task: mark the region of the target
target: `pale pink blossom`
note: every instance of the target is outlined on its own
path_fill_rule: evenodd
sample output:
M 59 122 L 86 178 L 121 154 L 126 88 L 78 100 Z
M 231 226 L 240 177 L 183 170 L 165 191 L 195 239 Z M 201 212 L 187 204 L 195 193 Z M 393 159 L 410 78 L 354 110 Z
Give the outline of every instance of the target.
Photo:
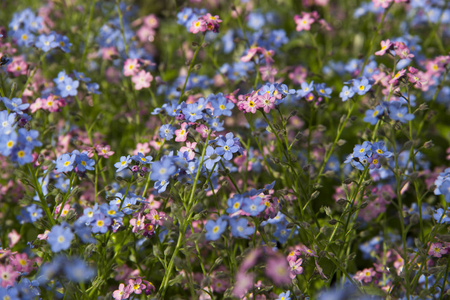
M 151 151 L 149 147 L 149 143 L 147 142 L 143 142 L 145 143 L 138 143 L 135 150 L 133 151 L 133 155 L 138 155 L 138 153 L 143 153 L 144 155 L 150 152 Z
M 394 44 L 388 39 L 385 41 L 381 41 L 381 50 L 380 50 L 376 52 L 375 51 L 375 55 L 380 56 L 384 55 L 387 51 L 389 51 Z
M 132 81 L 135 85 L 135 89 L 137 90 L 141 90 L 142 88 L 146 88 L 150 87 L 150 84 L 153 79 L 153 77 L 150 73 L 143 70 L 140 71 L 140 72 L 132 77 Z
M 182 142 L 186 141 L 188 132 L 187 128 L 186 130 L 187 123 L 185 122 L 181 124 L 181 128 L 177 130 L 175 130 L 175 134 L 176 136 L 175 141 L 178 142 Z
M 195 34 L 199 32 L 205 32 L 206 30 L 206 26 L 207 24 L 204 20 L 200 19 L 196 20 L 198 21 L 193 21 L 191 26 L 189 30 L 190 32 Z
M 137 74 L 140 64 L 138 60 L 139 59 L 127 59 L 124 64 L 124 69 L 123 67 L 124 75 L 127 76 L 133 76 Z
M 302 12 L 302 16 L 296 15 L 294 16 L 294 20 L 297 26 L 296 27 L 296 31 L 298 31 L 299 32 L 304 30 L 309 31 L 311 28 L 311 24 L 313 24 L 315 20 L 312 18 L 310 13 Z

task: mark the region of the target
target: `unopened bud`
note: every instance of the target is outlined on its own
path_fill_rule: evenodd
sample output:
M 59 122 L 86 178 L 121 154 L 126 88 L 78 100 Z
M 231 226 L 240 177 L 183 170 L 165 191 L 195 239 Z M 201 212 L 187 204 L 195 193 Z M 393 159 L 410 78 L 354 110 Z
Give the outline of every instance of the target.
M 434 142 L 433 144 L 432 140 L 425 142 L 423 146 L 425 149 L 429 149 L 433 147 L 434 146 Z
M 333 225 L 337 224 L 337 220 L 333 219 L 332 219 L 327 222 L 331 225 Z

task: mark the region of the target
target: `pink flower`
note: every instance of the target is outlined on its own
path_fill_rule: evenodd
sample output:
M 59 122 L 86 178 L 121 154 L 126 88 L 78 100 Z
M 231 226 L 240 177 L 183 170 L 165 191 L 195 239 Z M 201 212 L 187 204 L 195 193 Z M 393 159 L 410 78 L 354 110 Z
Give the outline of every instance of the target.
M 154 285 L 152 285 L 154 284 L 148 281 L 144 280 L 143 279 L 143 283 L 144 283 L 146 287 L 145 290 L 145 294 L 148 295 L 154 292 L 155 292 L 156 289 Z
M 43 108 L 43 100 L 42 102 L 41 98 L 37 98 L 34 103 L 33 102 L 30 106 L 31 113 L 35 113 L 38 110 Z
M 48 235 L 50 232 L 49 230 L 45 230 L 43 234 L 38 234 L 37 237 L 39 240 L 47 240 L 48 236 Z
M 282 285 L 291 283 L 290 270 L 290 268 L 285 258 L 281 256 L 276 256 L 272 257 L 267 260 L 266 271 L 266 275 L 277 285 Z
M 139 66 L 140 66 L 138 59 L 127 59 L 124 64 L 124 69 L 123 67 L 124 75 L 127 76 L 133 76 L 137 74 Z
M 51 112 L 56 112 L 60 109 L 58 108 L 65 106 L 66 103 L 56 96 L 51 94 L 45 99 L 43 99 L 41 100 L 42 104 L 42 108 Z
M 128 286 L 133 293 L 137 294 L 141 294 L 143 289 L 147 288 L 146 287 L 142 282 L 142 279 L 140 278 L 135 279 L 137 280 L 129 279 L 127 288 Z
M 163 220 L 164 220 L 166 215 L 165 214 L 164 212 L 159 212 L 154 209 L 151 209 L 150 213 L 146 214 L 145 216 L 149 221 L 150 219 L 151 224 L 156 225 L 158 225 L 162 226 L 163 224 Z
M 130 225 L 132 225 L 133 226 L 132 231 L 133 232 L 135 233 L 141 231 L 139 230 L 143 230 L 145 226 L 144 222 L 145 220 L 145 216 L 138 214 L 139 215 L 135 218 L 133 218 L 129 221 Z
M 357 281 L 368 283 L 372 281 L 372 279 L 376 274 L 376 272 L 372 269 L 374 268 L 367 268 L 361 271 L 358 271 L 354 277 L 354 279 L 359 280 Z
M 397 85 L 398 81 L 405 75 L 406 71 L 406 69 L 401 69 L 403 70 L 398 71 L 394 77 L 388 82 L 390 83 L 388 84 Z
M 101 156 L 105 158 L 106 159 L 113 155 L 115 152 L 110 150 L 110 146 L 108 145 L 103 146 L 99 145 L 96 145 L 96 148 L 98 156 Z
M 297 249 L 292 251 L 288 254 L 287 259 L 289 261 L 296 261 L 297 257 L 298 256 L 302 253 Z
M 246 273 L 241 271 L 237 274 L 236 279 L 236 281 L 233 290 L 233 295 L 236 297 L 242 298 L 249 290 L 253 285 L 254 278 L 254 274 L 252 273 Z
M 202 137 L 206 139 L 207 138 L 209 133 L 209 129 L 206 125 L 202 124 L 199 126 L 197 126 L 195 130 L 200 133 Z M 212 137 L 212 134 L 211 135 Z
M 150 87 L 150 84 L 153 79 L 153 77 L 150 73 L 143 70 L 140 71 L 140 72 L 132 77 L 132 81 L 135 85 L 135 89 L 137 90 L 141 90 L 142 88 L 146 88 Z
M 244 62 L 248 62 L 252 59 L 254 55 L 256 55 L 260 49 L 260 47 L 251 46 L 250 48 L 245 56 L 241 57 L 241 61 Z
M 19 274 L 17 271 L 16 272 L 12 266 L 13 265 L 5 265 L 7 266 L 0 265 L 0 274 L 1 282 L 0 286 L 4 288 L 5 288 L 9 286 L 13 286 Z
M 385 41 L 381 41 L 381 50 L 380 50 L 376 52 L 375 51 L 375 55 L 380 56 L 384 55 L 387 51 L 389 51 L 394 44 L 388 39 Z
M 186 130 L 187 123 L 185 122 L 181 124 L 181 128 L 177 130 L 175 130 L 175 134 L 176 136 L 175 141 L 178 142 L 182 142 L 186 141 L 188 132 L 187 128 Z
M 71 205 L 69 204 L 65 204 L 61 212 L 60 217 L 65 217 L 68 213 L 71 210 L 75 210 L 69 206 Z M 61 208 L 61 204 L 59 204 L 55 209 L 55 217 L 57 217 L 60 212 Z
M 262 107 L 263 108 L 265 113 L 269 113 L 271 109 L 274 109 L 275 107 L 275 98 L 273 97 L 268 93 L 264 93 L 262 96 L 258 96 L 257 98 L 258 102 L 258 106 Z
M 116 48 L 114 47 L 109 47 L 105 48 L 102 48 L 101 50 L 102 54 L 102 58 L 105 60 L 112 60 L 113 58 L 113 56 L 117 56 L 118 54 L 118 52 Z
M 11 264 L 15 265 L 16 271 L 21 272 L 29 273 L 33 268 L 33 261 L 29 259 L 26 253 L 17 253 L 11 260 L 10 258 Z
M 134 271 L 126 265 L 125 264 L 115 269 L 117 273 L 115 277 L 115 280 L 120 281 L 124 280 L 129 277 L 130 277 L 130 274 Z
M 446 247 L 443 247 L 442 243 L 432 243 L 430 249 L 428 253 L 428 255 L 431 255 L 438 258 L 442 257 L 442 254 L 447 254 L 448 251 L 447 251 Z
M 376 8 L 381 6 L 382 8 L 386 9 L 393 0 L 372 0 L 373 4 L 374 2 L 374 7 Z
M 16 60 L 17 59 L 13 60 L 13 62 L 7 66 L 7 71 L 11 73 L 13 73 L 14 76 L 25 75 L 27 74 L 27 67 L 28 67 L 24 60 L 20 57 Z
M 274 83 L 275 79 L 275 75 L 278 73 L 276 68 L 269 66 L 271 65 L 266 65 L 264 66 L 260 66 L 261 78 L 265 81 L 269 81 L 270 83 Z
M 191 26 L 189 30 L 190 32 L 195 34 L 199 32 L 203 32 L 206 31 L 206 27 L 207 23 L 202 19 L 198 19 L 197 21 L 193 21 Z
M 396 49 L 395 50 L 396 55 L 397 55 L 402 59 L 411 59 L 415 56 L 412 54 L 411 55 L 409 48 L 402 42 L 396 42 L 395 45 Z
M 304 30 L 309 31 L 311 27 L 311 24 L 315 22 L 314 18 L 311 18 L 311 14 L 310 13 L 302 12 L 302 16 L 296 15 L 294 16 L 294 20 L 297 26 L 295 30 L 299 32 Z
M 247 98 L 247 101 L 243 102 L 243 110 L 245 110 L 245 112 L 250 112 L 254 114 L 259 107 L 258 102 L 256 98 L 252 96 L 251 96 Z
M 187 141 L 186 144 L 187 145 L 180 148 L 180 152 L 188 152 L 188 157 L 191 161 L 195 156 L 195 152 L 194 151 L 197 144 L 196 142 L 192 142 Z
M 126 286 L 122 283 L 119 285 L 119 289 L 114 291 L 113 294 L 113 298 L 116 300 L 120 300 L 129 298 L 130 294 L 132 293 L 132 289 L 128 286 L 124 287 Z
M 144 155 L 150 152 L 149 143 L 147 142 L 143 143 L 138 143 L 135 150 L 133 151 L 133 155 L 138 155 L 138 153 L 143 153 Z
M 13 248 L 12 247 L 17 244 L 20 239 L 21 235 L 14 229 L 8 234 L 9 243 L 9 247 Z
M 293 279 L 297 276 L 295 275 L 301 274 L 303 273 L 303 269 L 301 266 L 303 261 L 300 257 L 297 261 L 289 260 L 290 272 L 290 274 L 289 275 L 291 279 Z
M 136 34 L 141 42 L 153 42 L 156 33 L 154 29 L 147 26 L 142 26 L 136 33 Z
M 143 21 L 144 25 L 148 27 L 153 29 L 158 27 L 159 26 L 159 22 L 157 18 L 154 14 L 151 14 L 143 18 Z

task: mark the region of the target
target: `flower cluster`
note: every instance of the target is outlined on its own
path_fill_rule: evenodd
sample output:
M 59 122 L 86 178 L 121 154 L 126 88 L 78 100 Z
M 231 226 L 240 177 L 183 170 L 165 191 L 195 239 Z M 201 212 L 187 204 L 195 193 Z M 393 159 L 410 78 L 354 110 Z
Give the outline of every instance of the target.
M 195 34 L 199 32 L 203 32 L 210 31 L 217 33 L 219 32 L 219 25 L 222 21 L 219 17 L 218 15 L 212 15 L 209 13 L 199 17 L 197 20 L 193 20 L 189 29 L 190 32 Z
M 353 153 L 349 154 L 344 162 L 345 163 L 350 163 L 354 167 L 360 170 L 364 170 L 367 166 L 370 169 L 380 168 L 381 166 L 382 158 L 388 159 L 393 156 L 392 152 L 389 152 L 383 141 L 376 142 L 372 143 L 366 140 L 362 145 L 356 145 L 353 150 Z

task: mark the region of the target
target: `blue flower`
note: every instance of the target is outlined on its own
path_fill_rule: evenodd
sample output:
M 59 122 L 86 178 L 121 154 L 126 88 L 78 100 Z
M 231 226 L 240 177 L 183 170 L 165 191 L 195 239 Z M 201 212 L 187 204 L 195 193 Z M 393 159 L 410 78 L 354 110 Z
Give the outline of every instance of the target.
M 383 106 L 379 105 L 372 110 L 367 110 L 365 113 L 364 121 L 370 123 L 371 125 L 375 125 L 383 114 L 384 110 Z
M 450 222 L 450 214 L 448 209 L 446 214 L 445 212 L 444 214 L 444 210 L 441 208 L 439 208 L 433 215 L 433 217 L 436 221 L 437 222 L 441 224 Z
M 261 198 L 257 197 L 253 198 L 255 199 L 246 198 L 244 199 L 245 201 L 243 204 L 242 210 L 252 216 L 256 216 L 266 209 L 266 207 L 264 203 L 262 203 Z
M 152 165 L 151 180 L 158 181 L 166 180 L 166 181 L 176 172 L 176 168 L 174 164 L 173 163 L 172 159 L 165 157 L 167 158 L 164 158 L 160 161 L 154 162 Z
M 57 86 L 60 92 L 61 97 L 74 96 L 78 95 L 77 94 L 77 89 L 79 85 L 79 81 L 73 79 L 69 77 L 66 77 L 63 82 L 60 82 Z
M 278 241 L 282 244 L 286 243 L 286 242 L 289 237 L 291 233 L 291 230 L 286 228 L 286 226 L 280 222 L 276 224 L 276 229 L 274 233 L 273 234 L 274 237 L 278 239 Z
M 354 96 L 355 92 L 350 88 L 349 87 L 344 85 L 342 90 L 340 94 L 339 95 L 343 102 L 347 101 L 349 99 Z
M 240 210 L 243 202 L 244 198 L 242 195 L 236 194 L 233 197 L 233 198 L 228 199 L 227 202 L 228 207 L 226 211 L 228 214 L 232 214 Z
M 48 233 L 48 238 L 47 240 L 51 247 L 52 252 L 59 252 L 62 250 L 66 250 L 70 248 L 71 241 L 73 240 L 74 236 L 74 235 L 71 230 L 67 227 L 63 227 L 62 225 L 57 225 L 53 226 L 49 234 Z
M 91 79 L 85 76 L 86 75 L 82 72 L 73 71 L 75 76 L 77 79 L 86 83 L 91 82 Z
M 165 139 L 170 140 L 174 137 L 175 129 L 177 129 L 173 126 L 169 124 L 164 124 L 166 125 L 162 125 L 159 131 L 159 137 Z
M 129 155 L 127 156 L 121 156 L 120 161 L 114 164 L 114 165 L 117 169 L 116 172 L 119 172 L 127 168 L 130 163 L 131 163 L 131 159 Z
M 9 156 L 11 153 L 14 147 L 17 143 L 17 134 L 15 131 L 11 131 L 9 134 L 6 134 L 0 135 L 0 153 L 5 156 Z
M 248 226 L 248 222 L 247 219 L 243 218 L 235 219 L 237 218 L 231 218 L 230 220 L 231 232 L 234 237 L 247 239 L 249 235 L 250 235 L 254 232 L 254 228 Z
M 40 207 L 35 204 L 32 204 L 26 208 L 27 213 L 28 212 L 31 222 L 34 222 L 43 217 L 43 211 Z
M 153 158 L 151 157 L 153 156 L 144 156 L 144 154 L 140 152 L 138 154 L 131 157 L 135 162 L 142 164 L 150 164 Z
M 166 191 L 167 185 L 168 187 L 169 181 L 167 180 L 162 180 L 160 181 L 156 181 L 154 185 L 154 187 L 157 191 L 159 193 L 164 193 L 162 192 Z
M 208 120 L 208 125 L 210 125 L 211 129 L 217 132 L 220 132 L 224 130 L 223 123 L 224 125 L 224 121 L 220 121 L 218 117 L 214 118 L 212 118 Z
M 78 171 L 83 172 L 87 170 L 94 170 L 95 161 L 94 160 L 89 158 L 87 154 L 87 153 L 84 152 L 77 155 L 76 158 L 75 163 L 76 161 Z
M 88 92 L 92 94 L 101 94 L 101 92 L 99 90 L 99 85 L 96 83 L 87 83 L 86 86 Z
M 325 83 L 320 83 L 322 84 L 315 84 L 315 89 L 319 95 L 324 97 L 329 98 L 331 97 L 332 89 L 328 87 L 327 88 Z
M 93 237 L 91 233 L 91 229 L 84 224 L 83 224 L 75 227 L 75 234 L 80 238 L 83 243 L 94 244 L 98 241 Z
M 222 115 L 227 116 L 231 116 L 232 112 L 231 111 L 234 107 L 234 103 L 227 101 L 226 97 L 220 96 L 217 100 L 213 100 L 212 99 L 211 104 L 214 109 L 214 116 L 217 117 Z
M 383 141 L 379 141 L 372 144 L 372 149 L 371 147 L 372 152 L 376 153 L 380 156 L 382 156 L 388 158 L 392 156 L 393 155 L 392 152 L 389 152 Z
M 440 193 L 445 196 L 445 198 L 446 202 L 450 203 L 450 180 L 446 180 L 440 185 L 439 189 Z
M 118 219 L 123 217 L 124 215 L 124 213 L 123 213 L 118 210 L 119 208 L 116 204 L 112 204 L 112 205 L 104 203 L 100 206 L 100 212 L 104 214 L 107 217 L 114 219 Z
M 55 41 L 50 45 L 54 48 L 55 48 L 59 47 L 63 52 L 68 53 L 70 52 L 69 46 L 70 48 L 72 45 L 69 40 L 66 36 L 58 35 L 57 34 Z
M 227 225 L 227 221 L 221 218 L 220 218 L 216 221 L 210 220 L 206 223 L 205 227 L 206 231 L 206 236 L 205 234 L 206 240 L 212 241 L 210 240 L 214 241 L 220 238 L 221 234 L 225 231 Z
M 233 153 L 235 153 L 239 151 L 239 147 L 235 144 L 235 142 L 233 138 L 225 139 L 222 137 L 216 142 L 219 147 L 215 149 L 215 150 L 218 155 L 222 155 L 224 159 L 230 161 L 233 157 Z
M 406 123 L 411 120 L 414 119 L 414 115 L 409 113 L 408 112 L 408 108 L 406 107 L 402 107 L 400 103 L 400 105 L 393 102 L 393 103 L 389 105 L 389 115 L 392 120 L 399 121 L 402 123 Z
M 358 157 L 371 156 L 371 153 L 372 145 L 370 142 L 366 141 L 361 145 L 357 145 L 354 147 L 353 154 L 354 157 Z
M 221 160 L 221 156 L 217 153 L 213 147 L 208 145 L 206 149 L 206 152 L 204 158 L 204 165 L 208 170 L 212 170 L 215 164 Z
M 66 72 L 65 74 L 65 70 L 63 70 L 59 72 L 56 78 L 53 79 L 54 83 L 58 85 L 64 83 L 65 79 L 68 78 Z
M 77 282 L 85 282 L 93 278 L 96 274 L 95 269 L 92 269 L 94 268 L 88 266 L 85 261 L 79 258 L 74 258 L 69 261 L 69 262 L 64 264 L 63 268 L 65 274 L 70 281 Z
M 15 112 L 19 115 L 22 115 L 23 113 L 22 111 L 27 109 L 30 105 L 29 103 L 22 103 L 22 99 L 18 98 L 12 98 L 11 100 L 6 97 L 3 97 L 1 98 L 7 108 Z
M 314 81 L 310 81 L 312 82 L 309 84 L 307 82 L 303 82 L 301 85 L 301 89 L 297 91 L 297 93 L 300 97 L 304 97 L 308 95 L 310 93 L 314 91 Z
M 286 44 L 289 40 L 286 35 L 286 32 L 282 29 L 278 29 L 270 32 L 268 40 L 273 43 L 273 44 L 276 48 L 280 47 L 284 44 Z
M 19 163 L 19 165 L 23 165 L 29 163 L 30 163 L 34 160 L 33 159 L 32 153 L 30 148 L 25 148 L 21 147 L 13 149 L 11 160 Z
M 187 106 L 181 110 L 184 115 L 186 120 L 190 122 L 194 122 L 198 120 L 203 118 L 203 113 L 202 115 L 201 109 L 199 109 L 197 104 L 195 103 L 191 103 L 193 104 L 187 104 Z
M 14 122 L 15 124 L 16 113 L 13 113 L 9 114 L 8 111 L 4 110 L 5 111 L 0 111 L 0 134 L 10 134 L 13 129 L 14 129 L 15 125 Z
M 367 78 L 363 77 L 360 79 L 354 79 L 353 82 L 353 86 L 352 88 L 354 92 L 360 95 L 364 95 L 365 94 L 369 91 L 372 86 Z
M 36 140 L 40 133 L 36 130 L 32 130 L 28 131 L 24 128 L 20 128 L 18 131 L 19 135 L 19 142 L 27 148 L 32 149 L 35 147 L 39 147 L 43 145 L 40 141 Z
M 92 232 L 95 233 L 105 233 L 108 231 L 108 227 L 110 226 L 112 222 L 110 218 L 108 218 L 102 213 L 98 213 L 94 215 L 94 219 L 92 223 L 93 227 L 92 228 Z
M 71 155 L 67 154 L 63 154 L 57 158 L 56 165 L 56 171 L 60 173 L 64 172 L 68 172 L 73 170 L 74 166 L 75 158 L 76 160 L 76 156 L 75 154 Z
M 55 35 L 52 34 L 48 35 L 43 34 L 39 35 L 35 44 L 35 46 L 43 51 L 43 52 L 47 52 L 53 48 L 54 48 L 53 43 L 55 40 Z
M 286 291 L 288 292 L 284 292 L 280 294 L 279 294 L 278 298 L 275 300 L 288 300 L 292 299 L 290 297 L 290 291 Z

